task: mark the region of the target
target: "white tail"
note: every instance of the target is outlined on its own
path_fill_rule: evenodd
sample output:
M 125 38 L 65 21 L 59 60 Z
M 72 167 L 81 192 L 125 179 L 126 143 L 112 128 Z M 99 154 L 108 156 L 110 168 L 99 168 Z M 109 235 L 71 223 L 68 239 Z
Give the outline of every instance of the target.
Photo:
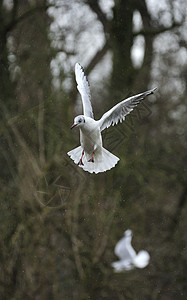
M 94 162 L 88 162 L 88 161 L 91 157 L 87 154 L 85 153 L 83 156 L 83 160 L 82 158 L 83 165 L 79 165 L 79 167 L 83 168 L 83 170 L 87 171 L 90 173 L 96 173 L 104 172 L 111 169 L 112 168 L 116 165 L 119 160 L 119 158 L 114 155 L 104 148 L 102 146 L 101 151 L 97 152 L 96 150 L 94 157 Z M 78 147 L 72 150 L 67 153 L 74 162 L 77 165 L 81 157 L 82 153 L 83 150 L 81 146 Z
M 139 268 L 143 268 L 147 266 L 149 264 L 150 256 L 148 252 L 144 250 L 141 250 L 136 256 L 133 260 L 134 265 Z

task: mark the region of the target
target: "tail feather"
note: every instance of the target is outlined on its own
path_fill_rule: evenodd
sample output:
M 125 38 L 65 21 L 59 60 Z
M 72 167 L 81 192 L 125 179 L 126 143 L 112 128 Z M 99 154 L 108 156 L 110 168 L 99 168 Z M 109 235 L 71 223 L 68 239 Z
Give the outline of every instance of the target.
M 149 264 L 150 256 L 148 252 L 144 250 L 142 250 L 135 256 L 137 257 L 135 257 L 133 262 L 135 266 L 139 268 L 143 268 L 147 266 Z
M 74 162 L 75 164 L 79 164 L 78 163 L 80 159 L 82 154 L 82 147 L 80 146 L 72 150 L 67 153 Z
M 97 155 L 97 152 L 95 153 L 94 158 L 94 162 L 88 162 L 89 158 L 90 159 L 89 155 L 85 153 L 85 154 L 83 157 L 82 161 L 84 165 L 80 165 L 78 166 L 84 169 L 84 170 L 89 172 L 90 173 L 96 173 L 104 172 L 111 169 L 112 168 L 116 165 L 119 160 L 119 158 L 114 155 L 104 148 L 102 147 L 100 152 Z M 83 150 L 81 146 L 78 147 L 72 150 L 67 153 L 70 157 L 75 163 L 76 164 L 78 164 L 82 154 L 82 150 Z

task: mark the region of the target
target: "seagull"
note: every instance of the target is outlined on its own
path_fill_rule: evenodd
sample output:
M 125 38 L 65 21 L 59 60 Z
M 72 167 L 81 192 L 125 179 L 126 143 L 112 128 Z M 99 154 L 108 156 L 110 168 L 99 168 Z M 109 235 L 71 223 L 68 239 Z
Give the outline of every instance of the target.
M 129 229 L 125 231 L 124 236 L 116 245 L 114 251 L 116 255 L 121 259 L 117 262 L 113 262 L 112 264 L 113 268 L 114 266 L 115 272 L 120 272 L 124 270 L 131 270 L 135 267 L 139 268 L 143 268 L 147 266 L 149 264 L 150 256 L 148 252 L 144 250 L 141 250 L 137 255 L 131 244 L 132 236 L 132 231 Z
M 90 88 L 89 83 L 82 67 L 79 63 L 75 63 L 75 75 L 77 84 L 77 88 L 81 96 L 82 100 L 84 115 L 79 115 L 74 118 L 74 123 L 71 127 L 71 129 L 77 127 L 80 131 L 80 146 L 72 150 L 67 153 L 74 162 L 76 164 L 84 170 L 90 173 L 96 173 L 104 172 L 111 169 L 119 162 L 119 158 L 111 153 L 102 146 L 102 137 L 101 132 L 105 129 L 116 124 L 125 120 L 126 115 L 128 115 L 140 102 L 142 100 L 146 97 L 154 93 L 157 88 L 152 89 L 137 95 L 128 98 L 122 101 L 117 104 L 103 115 L 99 120 L 94 120 L 93 109 L 92 111 Z

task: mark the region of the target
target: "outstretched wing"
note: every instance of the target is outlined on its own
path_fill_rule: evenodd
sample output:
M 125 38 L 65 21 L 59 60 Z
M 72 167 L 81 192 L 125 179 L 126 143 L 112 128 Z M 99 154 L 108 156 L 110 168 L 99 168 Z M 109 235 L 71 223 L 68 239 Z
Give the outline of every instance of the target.
M 100 128 L 101 131 L 108 127 L 112 125 L 113 126 L 117 124 L 118 124 L 119 120 L 121 122 L 125 120 L 125 116 L 129 114 L 141 101 L 142 100 L 147 96 L 154 93 L 154 91 L 158 88 L 155 88 L 151 90 L 145 92 L 128 98 L 122 101 L 116 105 L 104 114 L 98 122 L 99 122 Z
M 124 236 L 123 238 L 119 240 L 119 241 L 116 245 L 114 251 L 117 256 L 122 260 L 128 261 L 132 261 L 132 260 L 136 255 L 136 253 L 134 249 L 132 248 L 131 243 L 131 239 L 127 238 Z
M 77 85 L 77 88 L 79 92 L 81 95 L 83 106 L 84 115 L 89 117 L 94 118 L 93 113 L 91 102 L 91 97 L 89 83 L 85 74 L 84 71 L 83 67 L 78 63 L 76 63 L 75 66 L 75 73 Z

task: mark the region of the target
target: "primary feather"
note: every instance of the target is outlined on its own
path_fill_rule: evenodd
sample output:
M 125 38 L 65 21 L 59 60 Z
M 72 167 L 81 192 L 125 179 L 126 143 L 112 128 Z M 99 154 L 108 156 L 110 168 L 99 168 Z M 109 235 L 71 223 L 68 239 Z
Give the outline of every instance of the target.
M 111 125 L 115 126 L 114 125 L 118 124 L 119 120 L 121 122 L 125 120 L 125 116 L 129 114 L 140 102 L 142 100 L 147 96 L 154 93 L 154 91 L 158 88 L 155 88 L 151 90 L 145 92 L 128 98 L 124 100 L 117 104 L 103 115 L 99 121 L 100 125 L 100 129 L 101 131 L 111 126 Z
M 83 67 L 78 63 L 76 63 L 75 68 L 75 75 L 77 84 L 77 88 L 79 92 L 81 95 L 83 106 L 84 115 L 89 117 L 94 118 L 91 102 L 91 97 L 89 83 L 85 74 L 84 71 Z

